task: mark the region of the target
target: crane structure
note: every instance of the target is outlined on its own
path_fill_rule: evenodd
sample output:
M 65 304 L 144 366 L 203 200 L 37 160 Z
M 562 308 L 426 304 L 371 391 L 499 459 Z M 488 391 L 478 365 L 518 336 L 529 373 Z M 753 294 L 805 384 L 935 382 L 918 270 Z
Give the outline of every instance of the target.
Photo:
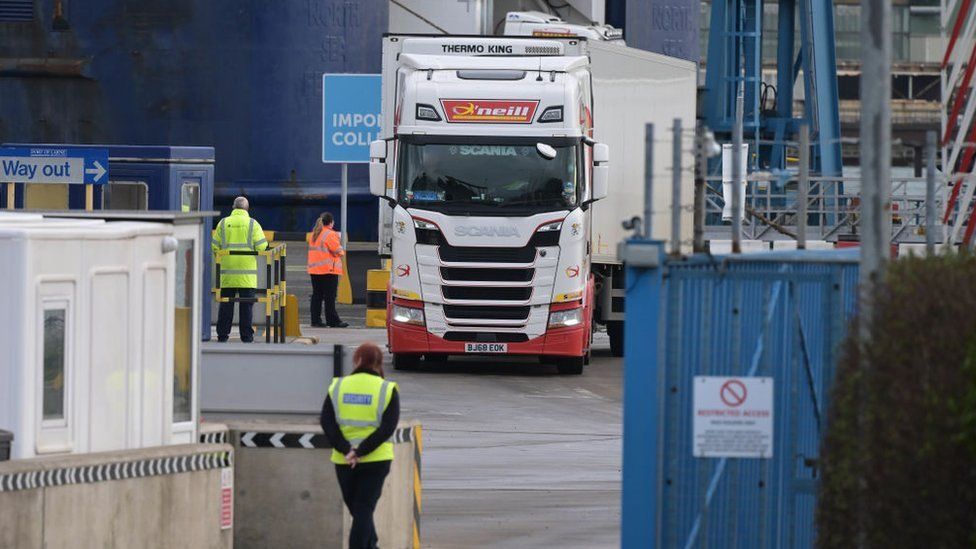
M 736 98 L 741 86 L 744 97 L 743 128 L 745 139 L 750 145 L 749 170 L 786 170 L 787 144 L 795 141 L 799 126 L 805 124 L 811 129 L 811 172 L 824 176 L 841 176 L 842 160 L 837 78 L 834 38 L 833 5 L 832 0 L 778 0 L 776 67 L 776 86 L 766 84 L 762 78 L 762 60 L 764 0 L 712 0 L 703 109 L 705 123 L 720 140 L 729 140 L 734 125 Z M 793 114 L 794 86 L 802 76 L 805 106 L 799 118 Z M 798 26 L 800 39 L 797 47 L 796 34 Z
M 946 38 L 946 50 L 941 65 L 943 109 L 941 124 L 942 131 L 941 142 L 942 148 L 943 170 L 952 186 L 945 208 L 942 220 L 947 228 L 946 241 L 950 244 L 961 243 L 971 246 L 973 234 L 976 229 L 976 210 L 973 206 L 976 183 L 973 179 L 973 168 L 976 161 L 976 124 L 974 118 L 976 103 L 972 97 L 973 76 L 976 71 L 976 11 L 971 0 L 941 0 L 941 27 L 944 33 L 951 28 Z M 965 232 L 961 235 L 965 223 Z

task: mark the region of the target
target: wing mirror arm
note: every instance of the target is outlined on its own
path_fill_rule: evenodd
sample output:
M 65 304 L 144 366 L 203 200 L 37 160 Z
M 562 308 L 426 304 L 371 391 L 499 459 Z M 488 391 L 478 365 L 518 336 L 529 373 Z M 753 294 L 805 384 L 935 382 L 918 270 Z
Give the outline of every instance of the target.
M 590 193 L 590 198 L 585 201 L 581 204 L 581 208 L 585 210 L 591 204 L 606 197 L 608 193 L 609 175 L 609 147 L 605 144 L 593 141 L 592 139 L 586 138 L 585 143 L 592 148 L 593 156 L 592 179 Z
M 397 206 L 397 201 L 393 198 L 387 195 L 387 165 L 386 165 L 388 141 L 393 139 L 371 141 L 369 151 L 370 159 L 369 168 L 370 190 L 373 195 L 385 200 L 393 207 Z

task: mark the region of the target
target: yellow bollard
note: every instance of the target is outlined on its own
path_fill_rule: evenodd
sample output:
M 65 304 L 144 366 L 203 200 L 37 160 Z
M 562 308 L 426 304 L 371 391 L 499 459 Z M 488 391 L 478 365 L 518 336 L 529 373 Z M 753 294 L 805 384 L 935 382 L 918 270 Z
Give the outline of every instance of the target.
M 285 322 L 285 333 L 286 337 L 302 337 L 300 328 L 298 304 L 297 297 L 293 294 L 288 294 L 286 297 Z
M 367 271 L 366 288 L 366 327 L 385 327 L 387 319 L 387 291 L 391 272 L 387 269 L 372 269 Z
M 346 260 L 347 256 L 342 256 L 343 269 L 343 273 L 339 280 L 337 296 L 337 303 L 346 304 L 352 304 L 352 297 L 351 284 L 349 278 L 347 262 Z

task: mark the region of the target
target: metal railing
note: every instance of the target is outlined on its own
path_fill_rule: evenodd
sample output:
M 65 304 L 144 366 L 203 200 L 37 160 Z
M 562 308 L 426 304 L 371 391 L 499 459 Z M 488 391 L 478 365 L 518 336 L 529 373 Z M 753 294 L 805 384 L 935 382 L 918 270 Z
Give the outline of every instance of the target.
M 758 240 L 771 240 L 779 233 L 790 238 L 796 238 L 801 198 L 796 174 L 780 177 L 760 173 L 747 176 L 745 218 L 742 222 L 743 238 Z M 858 235 L 861 221 L 860 179 L 848 177 L 809 177 L 809 189 L 806 197 L 807 235 L 814 235 L 823 240 L 835 239 L 842 235 Z M 892 223 L 891 242 L 924 242 L 927 228 L 935 228 L 936 240 L 944 241 L 946 228 L 942 215 L 950 188 L 946 178 L 938 178 L 935 185 L 936 217 L 930 220 L 926 204 L 926 178 L 894 178 L 892 182 L 891 207 Z M 730 225 L 720 219 L 724 203 L 721 178 L 708 177 L 705 201 L 706 229 L 713 235 L 730 229 Z
M 223 249 L 214 252 L 215 280 L 212 290 L 216 303 L 263 303 L 265 307 L 265 343 L 285 343 L 285 332 L 284 328 L 286 304 L 286 244 L 282 243 L 262 251 L 238 250 Z M 259 256 L 265 259 L 265 288 L 257 289 L 258 293 L 263 291 L 263 295 L 248 298 L 244 297 L 222 297 L 220 282 L 222 260 L 229 256 Z

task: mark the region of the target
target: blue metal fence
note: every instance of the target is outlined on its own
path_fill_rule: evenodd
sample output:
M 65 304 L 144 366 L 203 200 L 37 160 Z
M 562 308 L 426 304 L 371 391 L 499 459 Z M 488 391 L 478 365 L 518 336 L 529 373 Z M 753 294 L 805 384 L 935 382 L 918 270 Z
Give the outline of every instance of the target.
M 622 545 L 626 548 L 762 547 L 812 547 L 814 540 L 814 516 L 819 448 L 838 349 L 855 308 L 858 272 L 856 251 L 807 251 L 666 260 L 661 252 L 659 267 L 627 267 L 625 360 L 624 480 Z M 693 456 L 693 381 L 695 376 L 770 377 L 774 385 L 772 457 L 768 458 L 705 458 Z

